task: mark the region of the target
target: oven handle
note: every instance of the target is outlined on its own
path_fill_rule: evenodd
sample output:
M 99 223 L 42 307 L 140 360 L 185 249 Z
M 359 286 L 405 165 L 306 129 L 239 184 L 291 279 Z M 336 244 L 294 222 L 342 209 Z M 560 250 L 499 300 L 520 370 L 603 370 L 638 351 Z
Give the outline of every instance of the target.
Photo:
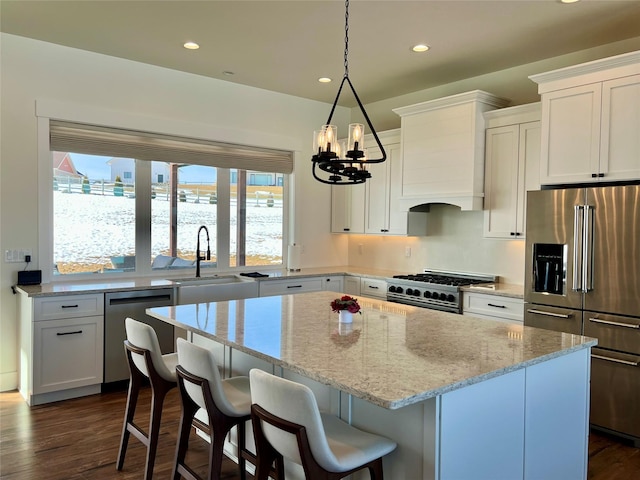
M 630 366 L 637 367 L 640 365 L 640 361 L 630 361 L 618 359 L 613 358 L 601 355 L 593 354 L 592 352 L 591 357 L 593 358 L 612 362 L 626 365 Z
M 527 311 L 528 313 L 537 314 L 541 315 L 567 319 L 573 317 L 573 314 L 562 314 L 550 312 L 543 311 L 535 309 L 528 309 Z

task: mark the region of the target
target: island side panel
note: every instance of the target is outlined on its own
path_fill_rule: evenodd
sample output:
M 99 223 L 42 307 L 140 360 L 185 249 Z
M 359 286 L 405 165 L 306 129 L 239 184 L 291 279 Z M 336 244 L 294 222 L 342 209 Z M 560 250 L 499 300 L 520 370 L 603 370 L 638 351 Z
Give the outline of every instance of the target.
M 525 480 L 542 479 L 548 480 L 585 479 L 587 474 L 590 370 L 590 349 L 583 349 L 567 355 L 561 356 L 550 361 L 531 366 L 526 369 L 525 452 Z
M 438 479 L 445 480 L 477 479 L 510 480 L 522 478 L 524 449 L 524 433 L 525 370 L 522 369 L 442 395 L 440 416 L 439 469 Z

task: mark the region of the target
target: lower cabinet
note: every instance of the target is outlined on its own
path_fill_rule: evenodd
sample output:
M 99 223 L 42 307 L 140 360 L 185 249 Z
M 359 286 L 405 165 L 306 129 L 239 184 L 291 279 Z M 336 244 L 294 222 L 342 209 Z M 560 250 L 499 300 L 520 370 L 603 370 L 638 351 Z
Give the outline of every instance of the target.
M 344 292 L 350 295 L 361 295 L 361 277 L 357 276 L 349 275 L 344 276 Z
M 260 290 L 260 297 L 277 295 L 281 295 L 319 291 L 323 290 L 323 277 L 307 277 L 305 278 L 296 278 L 284 280 L 274 280 L 260 281 L 259 292 Z
M 524 303 L 523 299 L 489 294 L 469 292 L 463 292 L 463 315 L 467 315 L 499 321 L 522 324 L 524 316 Z
M 360 295 L 377 298 L 386 299 L 387 288 L 387 284 L 385 280 L 372 278 L 362 277 L 360 284 Z
M 31 298 L 21 293 L 18 306 L 20 321 L 20 346 L 21 350 L 19 390 L 29 405 L 36 405 L 100 392 L 100 388 L 103 378 L 104 324 L 104 294 L 88 294 Z
M 344 275 L 331 275 L 333 276 L 322 277 L 322 289 L 326 291 L 340 292 L 344 291 Z

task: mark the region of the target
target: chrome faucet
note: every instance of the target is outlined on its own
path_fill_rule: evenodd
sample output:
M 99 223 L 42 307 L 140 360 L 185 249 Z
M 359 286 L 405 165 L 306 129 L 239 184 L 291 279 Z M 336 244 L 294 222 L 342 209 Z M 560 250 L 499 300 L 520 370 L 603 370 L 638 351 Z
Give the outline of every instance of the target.
M 199 227 L 197 235 L 196 260 L 196 278 L 200 278 L 200 262 L 203 260 L 209 260 L 211 259 L 209 234 L 208 230 L 206 226 L 203 225 Z M 206 234 L 207 244 L 207 248 L 206 255 L 201 255 L 200 248 L 200 233 L 203 229 Z

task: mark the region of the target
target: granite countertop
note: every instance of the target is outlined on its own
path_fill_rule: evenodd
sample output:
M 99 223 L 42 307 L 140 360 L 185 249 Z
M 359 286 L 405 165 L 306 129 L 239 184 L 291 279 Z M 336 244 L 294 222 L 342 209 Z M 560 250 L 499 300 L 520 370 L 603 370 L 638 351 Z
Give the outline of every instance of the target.
M 131 277 L 111 280 L 107 278 L 70 281 L 62 281 L 39 285 L 17 285 L 15 289 L 31 297 L 79 294 L 100 293 L 112 291 L 153 289 L 171 287 L 176 286 L 169 275 L 165 278 L 149 277 Z M 375 278 L 387 278 L 404 272 L 382 270 L 358 267 L 343 267 L 325 267 L 307 268 L 297 271 L 288 271 L 284 269 L 272 270 L 265 270 L 261 272 L 268 276 L 252 279 L 257 281 L 282 280 L 299 277 L 314 277 L 332 275 L 344 275 L 348 274 L 359 275 Z M 216 272 L 219 276 L 228 275 L 237 275 L 241 272 Z M 184 278 L 191 275 L 196 279 L 193 273 L 186 275 L 183 271 L 181 275 L 174 278 Z M 250 277 L 242 276 L 243 280 L 252 281 Z M 205 273 L 203 277 L 215 275 Z
M 201 334 L 214 340 L 388 409 L 396 409 L 581 349 L 595 345 L 597 340 L 581 336 L 486 320 L 479 322 L 474 318 L 366 298 L 359 299 L 363 314 L 353 315 L 353 324 L 341 325 L 329 306 L 336 293 L 318 292 L 148 309 L 150 314 L 169 323 Z
M 503 283 L 493 283 L 489 284 L 483 284 L 461 287 L 461 290 L 465 292 L 469 292 L 486 294 L 523 299 L 524 297 L 524 286 L 520 285 Z

